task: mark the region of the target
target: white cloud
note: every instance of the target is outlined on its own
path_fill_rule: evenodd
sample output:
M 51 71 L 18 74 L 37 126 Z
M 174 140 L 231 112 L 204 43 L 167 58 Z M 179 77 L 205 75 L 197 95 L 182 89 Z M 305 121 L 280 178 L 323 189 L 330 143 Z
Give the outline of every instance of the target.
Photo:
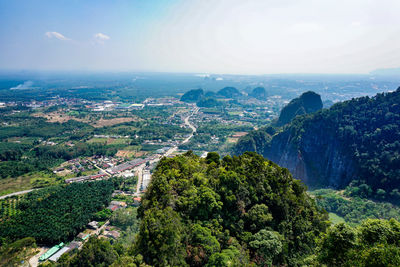
M 60 33 L 56 32 L 46 32 L 45 34 L 48 38 L 52 39 L 50 38 L 54 38 L 64 41 L 71 40 Z
M 110 38 L 109 36 L 102 33 L 98 33 L 94 35 L 94 38 L 100 41 L 105 41 L 110 39 Z
M 297 23 L 292 26 L 292 31 L 297 34 L 303 34 L 315 32 L 322 30 L 322 25 L 314 23 Z

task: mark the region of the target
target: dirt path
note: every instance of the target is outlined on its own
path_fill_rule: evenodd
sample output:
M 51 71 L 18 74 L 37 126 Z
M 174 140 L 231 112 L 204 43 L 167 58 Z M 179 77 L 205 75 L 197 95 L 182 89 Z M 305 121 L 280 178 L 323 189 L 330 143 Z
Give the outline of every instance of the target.
M 45 252 L 46 248 L 42 247 L 39 247 L 39 251 L 36 255 L 29 259 L 29 266 L 33 267 L 37 267 L 39 264 L 39 259 L 40 255 L 41 255 Z
M 30 190 L 26 190 L 12 193 L 6 195 L 0 196 L 0 199 L 5 199 L 5 198 L 18 195 L 28 193 L 32 191 L 33 191 L 38 189 L 28 189 Z

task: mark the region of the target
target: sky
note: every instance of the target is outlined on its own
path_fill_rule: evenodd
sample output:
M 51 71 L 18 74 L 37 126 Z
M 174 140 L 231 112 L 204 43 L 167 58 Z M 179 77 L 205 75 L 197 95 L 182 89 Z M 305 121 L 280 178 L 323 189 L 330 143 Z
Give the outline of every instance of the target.
M 200 0 L 67 0 L 0 0 L 0 70 L 49 70 L 126 71 L 216 73 L 249 74 L 300 73 L 367 73 L 375 69 L 400 67 L 400 0 Z

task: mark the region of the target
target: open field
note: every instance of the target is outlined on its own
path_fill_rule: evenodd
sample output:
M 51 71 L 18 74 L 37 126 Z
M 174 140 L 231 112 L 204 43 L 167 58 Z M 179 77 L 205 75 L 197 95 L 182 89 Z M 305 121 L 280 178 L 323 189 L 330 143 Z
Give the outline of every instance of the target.
M 239 138 L 228 137 L 227 140 L 228 143 L 237 143 L 239 139 Z
M 61 182 L 57 180 L 55 175 L 41 172 L 36 172 L 30 174 L 25 175 L 14 178 L 10 178 L 0 179 L 0 196 L 20 191 L 46 186 L 52 185 Z
M 99 128 L 107 126 L 111 126 L 127 122 L 138 121 L 139 119 L 135 117 L 123 117 L 108 119 L 101 118 L 99 119 L 94 119 L 90 117 L 80 118 L 75 117 L 62 112 L 56 111 L 57 112 L 43 113 L 36 113 L 31 116 L 44 118 L 49 122 L 57 122 L 62 123 L 66 122 L 70 120 L 74 120 L 90 124 L 94 127 Z
M 89 143 L 107 143 L 108 138 L 101 138 L 95 137 L 90 139 L 86 142 Z
M 36 113 L 31 116 L 37 117 L 41 117 L 44 118 L 49 122 L 57 122 L 62 123 L 66 122 L 70 120 L 74 120 L 82 122 L 90 122 L 86 119 L 81 119 L 71 116 L 68 115 L 64 113 L 56 112 L 51 112 L 49 113 L 43 114 L 45 113 Z
M 122 138 L 109 138 L 97 137 L 93 137 L 86 142 L 91 143 L 97 143 L 110 145 L 113 144 L 113 145 L 126 144 L 128 145 L 131 140 L 132 139 Z
M 106 126 L 110 126 L 127 122 L 138 121 L 138 119 L 133 117 L 124 117 L 120 118 L 106 119 L 101 119 L 89 124 L 97 128 L 98 128 Z
M 129 144 L 131 140 L 132 139 L 124 138 L 108 138 L 107 143 L 107 145 L 114 144 L 112 145 L 123 144 Z
M 137 157 L 135 158 L 141 157 L 149 153 L 145 152 L 147 151 L 142 151 L 124 150 L 118 150 L 117 154 L 116 155 L 117 157 L 121 157 L 128 158 Z
M 118 150 L 118 152 L 116 154 L 117 157 L 130 158 L 134 156 L 135 154 L 135 152 L 134 151 L 124 150 Z
M 25 190 L 32 188 L 30 180 L 30 178 L 25 176 L 19 176 L 21 177 L 13 178 L 9 178 L 1 179 L 0 182 L 0 195 L 4 195 L 15 192 Z

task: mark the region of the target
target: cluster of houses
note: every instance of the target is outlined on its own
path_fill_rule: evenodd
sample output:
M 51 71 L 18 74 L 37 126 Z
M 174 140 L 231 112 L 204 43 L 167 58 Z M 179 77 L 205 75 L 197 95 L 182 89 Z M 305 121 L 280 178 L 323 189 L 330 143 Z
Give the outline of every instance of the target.
M 48 260 L 53 262 L 57 262 L 58 260 L 62 255 L 75 249 L 79 249 L 82 245 L 87 239 L 90 235 L 88 234 L 81 237 L 80 238 L 78 234 L 78 240 L 75 240 L 66 245 L 62 242 L 59 244 L 52 247 L 39 257 L 39 261 L 43 262 L 44 261 Z
M 94 164 L 92 165 L 97 167 L 105 169 L 105 171 L 100 171 L 96 174 L 77 177 L 66 179 L 65 180 L 66 183 L 79 182 L 101 179 L 124 172 L 125 171 L 130 170 L 144 163 L 147 159 L 136 159 L 121 164 L 117 164 L 122 161 L 120 159 L 104 157 L 97 157 L 95 156 L 91 158 L 93 159 L 86 161 L 90 164 Z M 61 168 L 55 170 L 55 172 L 62 171 Z
M 114 211 L 121 208 L 126 208 L 127 206 L 126 202 L 122 201 L 111 201 L 108 207 L 111 211 Z
M 87 101 L 82 99 L 74 98 L 67 98 L 56 96 L 49 99 L 41 101 L 34 100 L 28 101 L 16 101 L 2 102 L 0 103 L 0 107 L 13 106 L 21 105 L 26 107 L 35 108 L 48 107 L 60 105 L 78 105 L 87 103 Z
M 80 232 L 73 241 L 66 245 L 62 242 L 59 244 L 54 246 L 48 250 L 39 257 L 39 261 L 42 262 L 48 260 L 53 262 L 57 262 L 62 255 L 71 251 L 75 249 L 80 249 L 82 246 L 89 238 L 93 234 L 100 234 L 99 237 L 102 238 L 109 238 L 114 240 L 120 238 L 120 233 L 113 227 L 109 225 L 107 220 L 103 227 L 100 227 L 99 222 L 93 221 L 88 223 L 87 228 L 91 229 L 84 232 Z M 121 203 L 117 203 L 115 204 L 121 205 Z
M 90 160 L 86 159 L 74 158 L 76 159 L 72 159 L 64 163 L 59 167 L 53 170 L 53 173 L 57 174 L 58 173 L 70 172 L 75 173 L 81 172 L 94 169 L 95 167 L 91 164 Z
M 160 98 L 147 98 L 144 102 L 143 100 L 143 105 L 150 106 L 171 106 L 182 103 L 178 98 L 172 97 L 164 97 Z
M 136 103 L 129 103 L 115 102 L 108 100 L 105 101 L 97 103 L 91 103 L 90 105 L 86 105 L 86 108 L 88 108 L 94 111 L 104 111 L 123 110 L 128 110 L 143 109 L 145 105 L 144 104 Z

